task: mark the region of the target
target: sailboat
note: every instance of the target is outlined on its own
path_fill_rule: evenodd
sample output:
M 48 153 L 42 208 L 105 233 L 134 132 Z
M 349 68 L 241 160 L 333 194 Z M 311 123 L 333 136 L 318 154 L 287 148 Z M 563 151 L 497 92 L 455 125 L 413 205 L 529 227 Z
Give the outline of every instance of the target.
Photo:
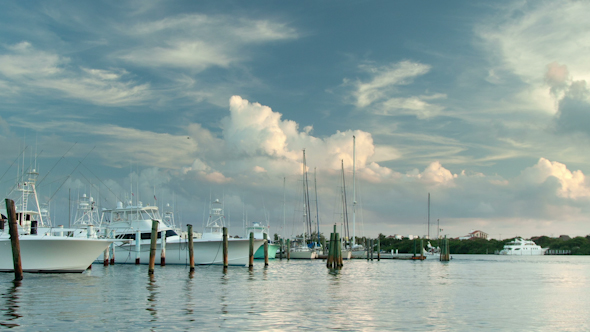
M 290 248 L 290 259 L 315 259 L 317 255 L 316 251 L 307 245 L 307 235 L 312 235 L 311 226 L 311 222 L 308 185 L 307 170 L 305 154 L 305 150 L 303 150 L 303 158 L 302 162 L 303 174 L 303 205 L 304 209 L 303 214 L 303 222 L 304 226 L 303 239 L 295 239 L 294 243 L 296 244 L 294 247 Z
M 362 258 L 366 257 L 366 249 L 364 246 L 356 244 L 356 203 L 357 205 L 356 198 L 356 143 L 356 139 L 353 134 L 353 208 L 352 206 L 353 225 L 352 240 L 350 248 L 351 250 L 351 254 L 352 258 Z

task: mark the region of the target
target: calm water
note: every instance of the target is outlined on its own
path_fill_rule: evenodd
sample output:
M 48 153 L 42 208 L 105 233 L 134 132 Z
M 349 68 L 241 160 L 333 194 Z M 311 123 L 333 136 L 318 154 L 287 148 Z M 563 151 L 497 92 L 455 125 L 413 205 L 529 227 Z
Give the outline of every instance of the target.
M 515 257 L 454 255 L 451 263 L 442 263 L 435 259 L 418 262 L 389 260 L 368 262 L 364 260 L 345 261 L 344 269 L 336 272 L 328 270 L 322 261 L 272 261 L 267 270 L 257 261 L 253 271 L 231 266 L 224 275 L 220 266 L 198 267 L 191 279 L 187 267 L 181 266 L 156 267 L 154 279 L 147 276 L 147 266 L 123 265 L 108 266 L 94 265 L 92 270 L 81 274 L 27 274 L 20 285 L 15 285 L 12 274 L 0 274 L 0 323 L 15 330 L 139 330 L 232 330 L 236 331 L 311 330 L 337 330 L 468 331 L 479 330 L 534 331 L 571 331 L 590 330 L 590 257 L 568 256 Z

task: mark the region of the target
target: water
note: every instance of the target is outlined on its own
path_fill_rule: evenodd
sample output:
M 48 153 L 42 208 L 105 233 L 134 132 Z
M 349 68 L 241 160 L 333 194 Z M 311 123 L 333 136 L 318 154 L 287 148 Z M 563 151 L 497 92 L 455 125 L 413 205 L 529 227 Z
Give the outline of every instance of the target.
M 20 285 L 13 282 L 13 273 L 0 274 L 0 324 L 15 330 L 80 330 L 107 331 L 130 329 L 169 330 L 214 330 L 255 331 L 299 330 L 390 331 L 471 331 L 475 330 L 538 331 L 571 331 L 590 330 L 590 256 L 557 256 L 519 257 L 471 255 L 455 255 L 450 263 L 442 263 L 432 257 L 422 262 L 388 260 L 368 262 L 364 260 L 346 261 L 341 271 L 329 271 L 322 261 L 272 261 L 266 270 L 261 262 L 256 262 L 253 271 L 239 267 L 230 267 L 225 275 L 220 266 L 197 267 L 191 278 L 186 266 L 156 266 L 154 278 L 147 277 L 147 265 L 117 265 L 105 267 L 98 265 L 82 274 L 26 274 Z

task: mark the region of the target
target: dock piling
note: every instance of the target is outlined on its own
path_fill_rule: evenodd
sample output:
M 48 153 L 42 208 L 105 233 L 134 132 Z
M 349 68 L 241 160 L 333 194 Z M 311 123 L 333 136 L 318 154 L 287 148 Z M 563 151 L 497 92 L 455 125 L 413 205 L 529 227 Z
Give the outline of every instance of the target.
M 15 276 L 15 280 L 18 281 L 23 280 L 23 273 L 21 261 L 20 248 L 20 244 L 18 234 L 18 230 L 16 218 L 16 213 L 14 201 L 10 199 L 6 199 L 5 201 L 8 220 L 9 225 L 9 229 L 12 251 L 13 261 L 13 265 Z
M 380 243 L 380 239 L 375 240 L 377 241 L 377 261 L 380 261 L 380 254 L 381 250 Z
M 136 230 L 135 237 L 135 264 L 140 264 L 140 260 L 141 242 L 141 235 L 140 230 Z
M 267 233 L 263 233 L 264 245 L 264 253 L 265 267 L 267 267 L 269 265 L 268 260 L 269 259 L 268 254 L 268 241 L 267 237 L 268 237 Z
M 279 259 L 282 260 L 283 256 L 284 244 L 284 240 L 281 238 L 279 241 L 280 246 L 279 253 Z
M 285 248 L 287 260 L 290 260 L 290 239 L 287 239 L 287 241 L 286 248 Z
M 161 261 L 160 265 L 163 266 L 165 266 L 166 256 L 166 232 L 167 231 L 163 230 L 161 232 Z
M 189 253 L 189 260 L 190 272 L 194 272 L 195 269 L 194 264 L 195 266 L 194 259 L 194 249 L 193 232 L 193 228 L 192 224 L 187 224 L 188 247 Z
M 228 265 L 228 231 L 227 227 L 223 227 L 223 266 L 224 270 L 227 269 Z
M 158 226 L 159 222 L 157 220 L 153 219 L 152 218 L 152 222 L 151 239 L 150 248 L 149 265 L 148 274 L 154 274 L 155 262 L 156 251 L 157 241 Z
M 115 264 L 115 244 L 113 241 L 107 248 L 108 250 L 109 246 L 111 251 L 110 260 L 110 264 L 113 265 Z M 111 238 L 114 239 L 116 238 L 116 232 L 113 228 L 113 230 L 111 230 Z
M 250 269 L 253 268 L 254 249 L 254 236 L 253 232 L 250 232 L 249 239 L 249 267 Z

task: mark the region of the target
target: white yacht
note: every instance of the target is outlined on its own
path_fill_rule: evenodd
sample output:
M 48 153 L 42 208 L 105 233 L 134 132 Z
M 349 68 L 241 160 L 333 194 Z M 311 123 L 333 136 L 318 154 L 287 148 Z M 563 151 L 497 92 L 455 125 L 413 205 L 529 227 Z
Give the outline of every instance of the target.
M 20 248 L 21 264 L 24 272 L 83 272 L 91 265 L 95 258 L 107 248 L 113 241 L 106 239 L 99 239 L 95 237 L 83 237 L 77 238 L 65 236 L 63 228 L 52 227 L 48 218 L 48 212 L 40 209 L 35 186 L 38 173 L 33 169 L 22 176 L 21 180 L 15 186 L 8 196 L 14 197 Z M 1 225 L 0 234 L 0 271 L 5 272 L 14 271 L 8 221 L 3 217 L 8 214 L 4 211 L 0 220 Z M 29 201 L 32 196 L 33 201 Z
M 518 255 L 527 256 L 544 255 L 547 248 L 542 248 L 530 240 L 526 240 L 522 238 L 515 238 L 514 240 L 505 244 L 503 248 L 499 253 L 501 255 Z
M 112 230 L 116 231 L 115 263 L 135 263 L 138 259 L 140 264 L 147 264 L 149 260 L 151 237 L 152 220 L 157 220 L 159 224 L 157 239 L 157 252 L 156 264 L 160 264 L 160 256 L 162 249 L 162 240 L 164 240 L 165 264 L 189 264 L 188 237 L 194 235 L 190 234 L 182 238 L 171 224 L 172 216 L 170 212 L 165 213 L 165 219 L 161 217 L 157 206 L 145 206 L 140 202 L 133 206 L 131 202 L 125 207 L 120 201 L 115 209 L 105 210 L 106 217 L 102 221 L 103 232 L 107 234 Z M 218 200 L 211 205 L 209 221 L 201 239 L 194 238 L 194 261 L 196 265 L 223 264 L 223 241 L 222 237 L 223 219 L 223 210 Z M 247 265 L 249 261 L 249 239 L 239 239 L 229 238 L 228 243 L 228 265 Z M 263 244 L 263 240 L 254 240 L 254 252 Z
M 269 226 L 264 226 L 259 222 L 253 222 L 250 226 L 246 227 L 246 231 L 245 238 L 249 238 L 249 234 L 253 232 L 254 239 L 260 239 L 264 240 L 264 234 L 267 233 L 268 247 L 268 259 L 276 259 L 276 254 L 280 248 L 279 244 L 273 243 L 271 241 L 269 233 Z M 256 259 L 264 259 L 264 246 L 262 246 L 255 252 L 254 257 Z

